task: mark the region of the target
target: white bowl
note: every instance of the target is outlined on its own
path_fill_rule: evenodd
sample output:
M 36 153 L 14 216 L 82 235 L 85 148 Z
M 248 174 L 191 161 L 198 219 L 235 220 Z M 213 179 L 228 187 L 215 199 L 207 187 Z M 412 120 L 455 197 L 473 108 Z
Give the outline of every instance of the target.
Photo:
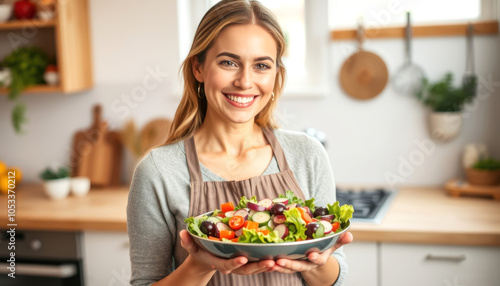
M 13 5 L 11 4 L 0 4 L 0 23 L 6 22 L 6 21 L 10 19 L 12 13 L 13 7 Z
M 44 79 L 47 84 L 51 86 L 54 86 L 58 84 L 59 82 L 59 76 L 58 72 L 53 71 L 49 71 L 44 73 Z
M 62 179 L 49 180 L 44 182 L 43 186 L 46 194 L 50 198 L 54 200 L 59 200 L 65 198 L 69 195 L 70 191 L 70 178 L 60 178 Z
M 36 12 L 39 19 L 45 21 L 50 20 L 54 18 L 55 14 L 53 11 L 47 10 L 40 10 Z
M 91 183 L 89 178 L 87 177 L 75 177 L 71 178 L 71 193 L 76 196 L 81 197 L 87 195 L 90 189 Z

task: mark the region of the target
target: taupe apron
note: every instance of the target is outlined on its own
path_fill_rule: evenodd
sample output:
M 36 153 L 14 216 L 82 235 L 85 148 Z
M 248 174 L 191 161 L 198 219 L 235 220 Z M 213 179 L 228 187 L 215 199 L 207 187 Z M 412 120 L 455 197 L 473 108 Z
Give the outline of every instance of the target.
M 275 198 L 289 190 L 293 191 L 297 197 L 305 200 L 304 196 L 291 170 L 290 170 L 282 149 L 272 130 L 266 129 L 262 129 L 263 133 L 270 144 L 279 167 L 280 173 L 265 175 L 238 181 L 203 181 L 198 158 L 193 137 L 189 138 L 184 141 L 188 166 L 191 179 L 190 188 L 191 186 L 189 216 L 195 216 L 216 209 L 220 209 L 221 203 L 230 202 L 237 204 L 243 195 L 249 198 L 255 195 L 258 199 L 269 198 Z M 276 272 L 266 272 L 258 274 L 245 276 L 232 274 L 227 275 L 216 272 L 207 285 L 211 285 L 224 286 L 229 285 L 233 286 L 240 285 L 244 286 L 253 285 L 284 285 L 288 286 L 303 285 L 301 275 L 297 273 L 291 274 L 284 274 Z M 181 264 L 187 256 L 187 253 L 179 244 L 174 251 L 177 266 Z

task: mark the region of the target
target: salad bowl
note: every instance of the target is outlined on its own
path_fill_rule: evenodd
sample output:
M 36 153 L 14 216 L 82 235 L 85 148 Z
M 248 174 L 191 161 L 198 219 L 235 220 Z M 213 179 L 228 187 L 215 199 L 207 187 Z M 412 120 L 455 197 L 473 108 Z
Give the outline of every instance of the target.
M 351 221 L 349 220 L 343 230 L 337 233 L 318 238 L 299 241 L 276 243 L 248 243 L 225 241 L 218 241 L 205 238 L 192 234 L 186 225 L 186 229 L 190 234 L 196 244 L 206 251 L 216 256 L 227 259 L 245 255 L 251 262 L 263 260 L 276 260 L 281 258 L 292 259 L 305 259 L 310 252 L 322 252 L 334 246 L 339 239 L 343 237 L 351 225 Z M 208 212 L 201 215 L 211 216 L 214 212 Z

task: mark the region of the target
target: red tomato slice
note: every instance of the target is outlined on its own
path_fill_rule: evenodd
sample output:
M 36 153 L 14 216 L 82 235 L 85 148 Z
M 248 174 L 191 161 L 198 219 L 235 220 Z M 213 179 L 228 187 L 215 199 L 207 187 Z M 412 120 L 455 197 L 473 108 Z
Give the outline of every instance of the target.
M 241 216 L 237 215 L 232 217 L 231 218 L 229 221 L 229 225 L 233 230 L 237 230 L 243 227 L 245 222 L 244 218 Z
M 332 225 L 332 232 L 334 232 L 339 228 L 340 224 L 339 222 L 334 222 Z

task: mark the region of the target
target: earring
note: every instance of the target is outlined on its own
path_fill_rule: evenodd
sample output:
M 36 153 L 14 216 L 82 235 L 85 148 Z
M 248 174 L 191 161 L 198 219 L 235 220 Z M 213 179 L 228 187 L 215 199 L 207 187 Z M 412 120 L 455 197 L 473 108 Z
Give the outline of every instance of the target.
M 202 96 L 200 92 L 201 83 L 200 83 L 197 90 L 198 94 L 199 99 L 200 98 L 203 98 L 203 94 Z
M 272 101 L 276 100 L 275 99 L 275 96 L 273 91 L 271 95 L 272 95 Z

